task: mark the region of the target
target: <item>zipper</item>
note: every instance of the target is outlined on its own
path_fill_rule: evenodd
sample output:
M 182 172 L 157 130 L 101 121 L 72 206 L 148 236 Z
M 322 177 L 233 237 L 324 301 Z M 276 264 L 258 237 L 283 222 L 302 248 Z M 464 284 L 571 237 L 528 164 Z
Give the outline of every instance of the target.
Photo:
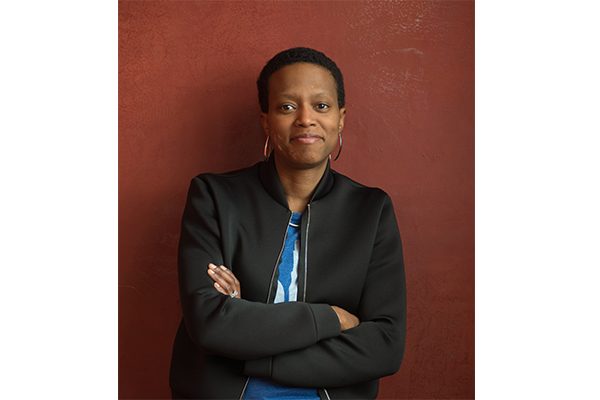
M 310 223 L 310 203 L 307 206 L 307 221 L 305 241 L 304 250 L 304 278 L 303 299 L 304 303 L 306 299 L 307 275 L 308 238 Z M 270 295 L 272 290 L 273 282 L 281 257 L 285 247 L 285 242 L 287 238 L 287 231 L 293 217 L 293 213 L 291 213 L 287 223 L 282 245 L 275 264 L 272 274 L 269 286 L 269 289 L 267 297 L 266 302 L 269 303 Z M 239 400 L 242 400 L 248 383 L 251 377 L 249 376 L 240 395 Z M 328 400 L 331 400 L 329 395 L 326 389 L 323 389 L 326 395 Z
M 239 400 L 243 400 L 243 397 L 248 383 L 250 378 L 250 376 L 248 376 L 248 379 L 247 377 L 246 382 L 242 391 L 240 395 Z
M 285 233 L 283 239 L 282 245 L 275 264 L 272 274 L 269 286 L 269 289 L 266 301 L 267 305 L 269 302 L 270 296 L 272 289 L 274 277 L 276 272 L 283 252 L 285 247 L 285 242 L 287 238 L 287 232 L 288 228 L 293 216 L 293 213 L 291 213 L 287 223 Z M 246 382 L 242 391 L 238 400 L 242 400 L 249 381 L 252 376 L 247 376 Z
M 304 249 L 304 280 L 303 297 L 303 301 L 306 301 L 307 282 L 308 260 L 308 246 L 309 232 L 311 216 L 310 211 L 310 202 L 307 206 L 307 220 L 305 240 Z M 322 388 L 324 392 L 327 397 L 327 400 L 331 400 L 328 392 L 326 388 Z
M 283 252 L 285 247 L 285 242 L 287 238 L 287 232 L 288 228 L 293 216 L 293 213 L 290 213 L 290 214 L 283 239 L 282 245 L 273 270 L 270 282 L 269 287 L 268 295 L 266 301 L 267 305 L 269 302 L 270 296 L 272 289 L 274 277 L 276 272 Z
M 307 277 L 308 263 L 307 259 L 308 251 L 308 240 L 309 236 L 310 218 L 310 204 L 311 203 L 307 204 L 307 222 L 305 239 L 304 248 L 304 275 L 303 302 L 307 301 L 306 300 L 307 282 Z

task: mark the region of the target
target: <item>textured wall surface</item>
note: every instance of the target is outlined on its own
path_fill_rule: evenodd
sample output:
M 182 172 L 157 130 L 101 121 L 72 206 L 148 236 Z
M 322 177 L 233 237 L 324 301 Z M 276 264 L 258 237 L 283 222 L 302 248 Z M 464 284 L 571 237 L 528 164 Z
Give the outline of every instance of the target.
M 393 199 L 404 245 L 408 298 L 408 324 L 406 354 L 400 372 L 382 380 L 379 399 L 474 399 L 474 2 L 470 1 L 239 1 L 186 1 L 182 2 L 124 1 L 119 3 L 119 397 L 123 399 L 169 399 L 168 372 L 172 342 L 181 314 L 177 292 L 176 255 L 180 220 L 190 179 L 200 172 L 222 172 L 247 166 L 261 160 L 264 137 L 260 125 L 255 80 L 264 63 L 280 50 L 296 46 L 314 47 L 334 59 L 344 74 L 347 96 L 347 114 L 342 155 L 333 168 L 364 184 L 383 188 Z

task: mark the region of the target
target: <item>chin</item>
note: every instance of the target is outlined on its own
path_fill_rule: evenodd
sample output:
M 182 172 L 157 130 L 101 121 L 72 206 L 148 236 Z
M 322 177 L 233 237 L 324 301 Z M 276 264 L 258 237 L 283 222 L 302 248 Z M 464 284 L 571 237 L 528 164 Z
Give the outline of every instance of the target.
M 307 150 L 305 151 L 298 151 L 285 154 L 281 154 L 281 158 L 286 160 L 286 162 L 296 168 L 301 169 L 306 169 L 318 167 L 326 163 L 328 159 L 329 153 L 325 154 L 322 152 L 318 152 Z
M 326 163 L 327 161 L 327 157 L 323 159 L 324 158 L 318 158 L 314 157 L 316 158 L 303 158 L 295 160 L 294 161 L 294 165 L 299 169 L 307 169 L 319 167 Z

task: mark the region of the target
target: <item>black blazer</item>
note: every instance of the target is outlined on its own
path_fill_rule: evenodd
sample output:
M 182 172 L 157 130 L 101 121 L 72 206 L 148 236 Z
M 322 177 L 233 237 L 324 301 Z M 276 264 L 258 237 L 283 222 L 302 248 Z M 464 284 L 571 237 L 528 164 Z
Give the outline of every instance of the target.
M 224 174 L 200 174 L 192 180 L 183 217 L 178 257 L 178 272 L 183 318 L 175 339 L 171 364 L 170 387 L 187 398 L 222 399 L 242 398 L 248 376 L 264 377 L 288 386 L 317 388 L 322 398 L 374 399 L 378 394 L 378 378 L 398 372 L 404 354 L 406 323 L 406 297 L 404 267 L 400 236 L 391 200 L 382 190 L 363 186 L 332 170 L 328 166 L 302 218 L 301 231 L 301 250 L 298 271 L 299 285 L 297 302 L 273 304 L 277 282 L 277 270 L 291 213 L 279 180 L 273 157 L 269 161 L 259 163 L 249 168 Z M 211 262 L 231 269 L 241 283 L 243 299 L 233 299 L 217 292 L 205 270 Z M 329 305 L 336 305 L 357 316 L 361 322 L 358 327 L 341 332 L 337 316 Z

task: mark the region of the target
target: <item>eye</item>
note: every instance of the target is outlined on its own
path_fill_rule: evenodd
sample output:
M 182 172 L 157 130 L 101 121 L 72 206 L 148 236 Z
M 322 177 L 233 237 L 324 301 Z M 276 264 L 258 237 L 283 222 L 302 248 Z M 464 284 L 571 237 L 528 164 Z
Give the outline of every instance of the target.
M 328 104 L 324 103 L 318 103 L 316 106 L 317 109 L 320 110 L 326 110 L 330 108 Z
M 283 111 L 291 111 L 295 108 L 290 104 L 285 104 L 279 107 L 279 109 Z

